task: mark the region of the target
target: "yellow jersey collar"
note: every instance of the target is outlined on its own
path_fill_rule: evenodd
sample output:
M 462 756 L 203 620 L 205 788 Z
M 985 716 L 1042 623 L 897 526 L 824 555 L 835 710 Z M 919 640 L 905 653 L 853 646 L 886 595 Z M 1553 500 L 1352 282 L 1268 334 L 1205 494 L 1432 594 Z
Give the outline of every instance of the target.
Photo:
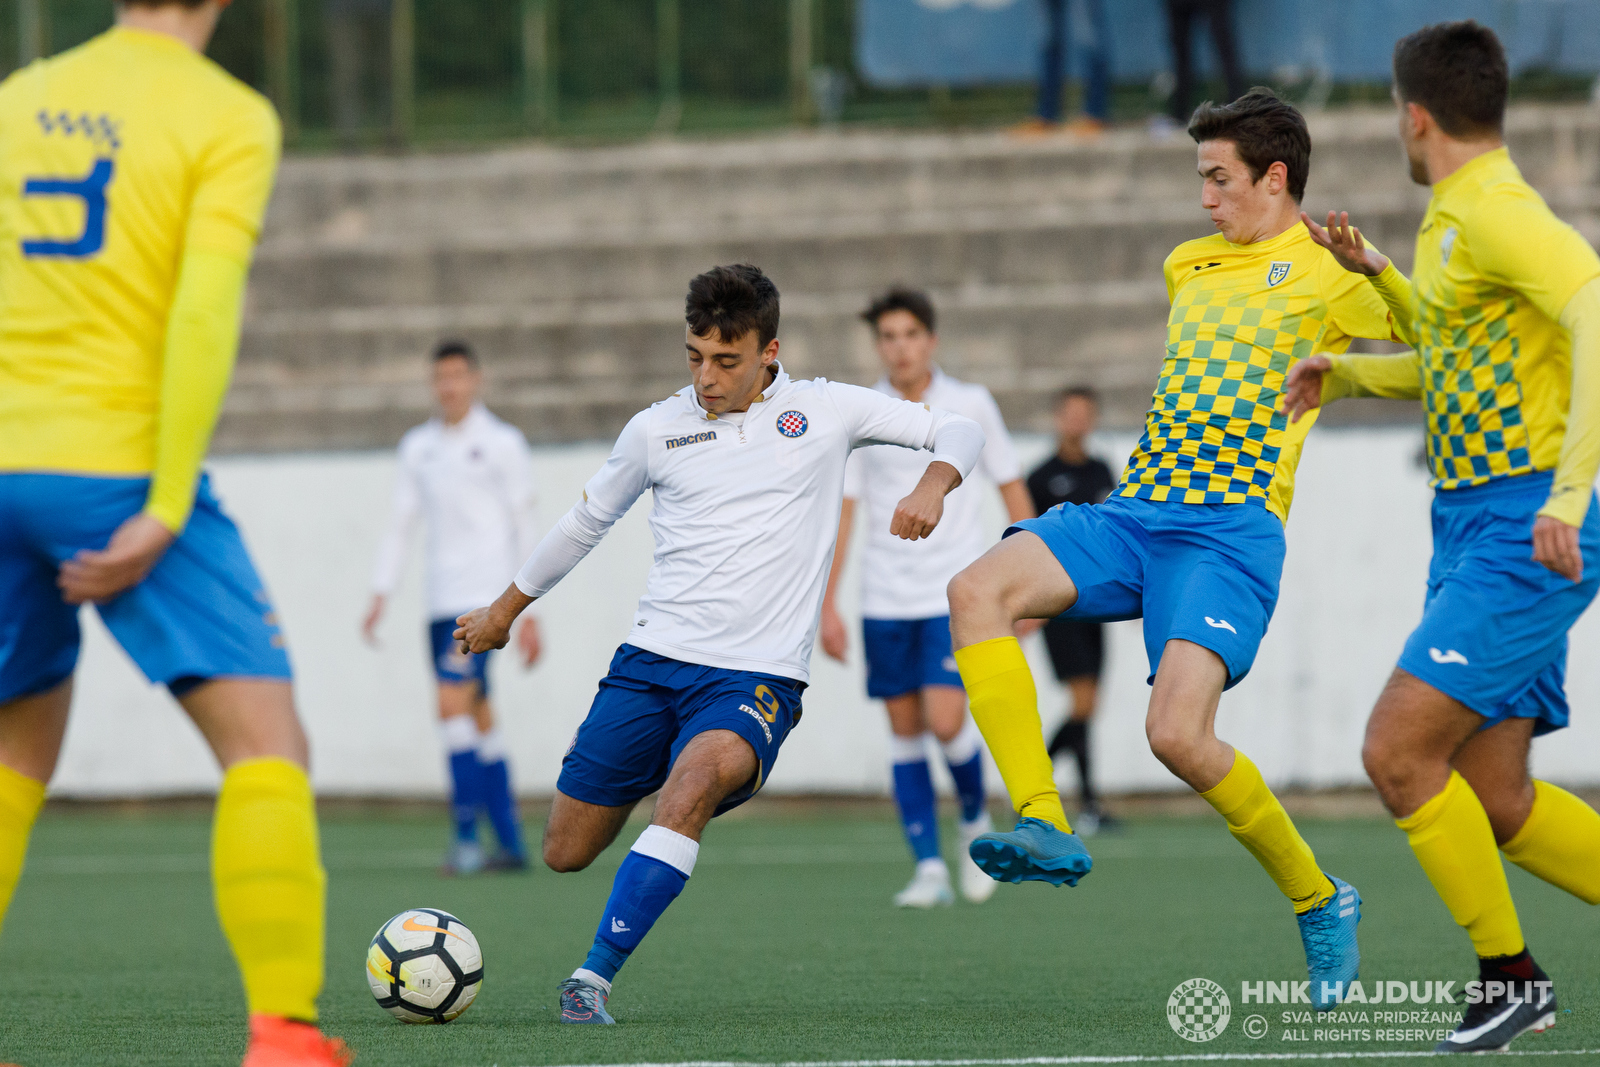
M 201 55 L 183 42 L 168 34 L 129 26 L 115 25 L 106 33 L 109 39 L 160 48 L 192 56 Z
M 1485 176 L 1488 172 L 1505 167 L 1515 171 L 1515 164 L 1510 158 L 1508 146 L 1502 146 L 1473 158 L 1445 178 L 1434 184 L 1432 192 L 1433 199 L 1437 201 L 1459 185 L 1467 184 L 1475 178 Z
M 1280 234 L 1262 241 L 1246 244 L 1235 244 L 1231 242 L 1224 242 L 1231 251 L 1252 255 L 1256 255 L 1277 250 L 1299 241 L 1308 234 L 1304 224 L 1297 219 L 1293 224 Z

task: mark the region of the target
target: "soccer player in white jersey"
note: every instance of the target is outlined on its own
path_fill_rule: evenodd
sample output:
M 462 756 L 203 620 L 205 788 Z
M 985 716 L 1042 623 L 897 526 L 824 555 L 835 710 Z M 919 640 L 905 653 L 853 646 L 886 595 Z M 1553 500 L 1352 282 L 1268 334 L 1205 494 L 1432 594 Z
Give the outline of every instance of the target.
M 486 654 L 463 655 L 452 636 L 458 615 L 498 594 L 506 572 L 527 556 L 536 542 L 535 492 L 528 446 L 522 432 L 492 415 L 480 402 L 482 375 L 476 355 L 464 341 L 446 341 L 434 351 L 432 379 L 439 415 L 408 432 L 401 441 L 392 517 L 378 553 L 373 580 L 374 593 L 362 630 L 370 644 L 401 573 L 409 538 L 420 517 L 426 530 L 426 587 L 432 660 L 438 683 L 439 728 L 448 753 L 455 836 L 444 867 L 457 874 L 526 868 L 527 860 L 509 774 L 506 747 L 490 707 Z M 541 654 L 538 621 L 530 615 L 517 631 L 525 668 Z M 479 810 L 488 816 L 500 849 L 487 859 L 476 838 Z
M 945 516 L 937 532 L 921 542 L 909 542 L 888 534 L 889 519 L 897 502 L 915 485 L 923 463 L 904 449 L 878 446 L 856 450 L 848 462 L 836 554 L 823 604 L 820 636 L 825 653 L 843 661 L 849 640 L 833 600 L 848 549 L 857 502 L 864 500 L 869 528 L 861 562 L 861 609 L 868 696 L 884 700 L 890 721 L 893 788 L 903 828 L 917 865 L 911 883 L 893 899 L 896 906 L 927 908 L 954 903 L 950 874 L 940 850 L 936 800 L 927 758 L 927 732 L 941 744 L 960 802 L 960 884 L 964 898 L 979 903 L 992 897 L 996 883 L 973 863 L 967 851 L 973 839 L 992 828 L 985 806 L 981 735 L 967 715 L 965 695 L 952 655 L 946 587 L 952 577 L 986 551 L 993 537 L 982 524 L 982 485 L 969 480 L 947 498 Z M 870 326 L 886 374 L 873 388 L 882 393 L 964 415 L 979 423 L 987 437 L 979 467 L 998 488 L 1010 523 L 1034 517 L 1020 466 L 997 405 L 986 387 L 950 378 L 933 362 L 937 345 L 935 308 L 925 293 L 896 286 L 873 301 L 861 316 Z
M 462 616 L 456 636 L 471 653 L 505 646 L 517 615 L 574 567 L 646 490 L 653 490 L 654 561 L 633 624 L 564 760 L 543 842 L 543 859 L 554 871 L 581 871 L 614 840 L 637 801 L 660 789 L 652 819 L 620 867 L 587 960 L 559 987 L 562 1020 L 571 1023 L 612 1023 L 606 1006 L 615 974 L 689 879 L 708 820 L 747 801 L 768 780 L 781 744 L 797 723 L 838 522 L 846 459 L 857 446 L 879 443 L 932 451 L 920 480 L 894 511 L 890 531 L 909 540 L 926 537 L 940 523 L 945 497 L 973 470 L 983 446 L 983 432 L 972 420 L 848 384 L 792 380 L 778 362 L 779 291 L 757 267 L 717 267 L 692 280 L 686 302 L 688 387 L 636 415 L 622 432 L 607 462 L 494 603 Z

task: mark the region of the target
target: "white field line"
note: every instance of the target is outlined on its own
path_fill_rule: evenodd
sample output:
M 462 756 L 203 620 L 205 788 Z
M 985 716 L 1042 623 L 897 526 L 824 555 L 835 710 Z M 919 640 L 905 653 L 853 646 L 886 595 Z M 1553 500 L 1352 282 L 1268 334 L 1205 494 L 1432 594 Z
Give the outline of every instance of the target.
M 897 1059 L 818 1061 L 686 1061 L 567 1065 L 560 1067 L 1069 1067 L 1075 1065 L 1141 1063 L 1244 1062 L 1331 1062 L 1376 1059 L 1452 1058 L 1461 1054 L 1426 1051 L 1328 1051 L 1296 1053 L 1198 1053 L 1155 1055 L 1086 1055 L 1051 1057 L 947 1059 Z M 1510 1050 L 1495 1054 L 1502 1057 L 1539 1057 L 1600 1056 L 1600 1049 L 1576 1050 Z

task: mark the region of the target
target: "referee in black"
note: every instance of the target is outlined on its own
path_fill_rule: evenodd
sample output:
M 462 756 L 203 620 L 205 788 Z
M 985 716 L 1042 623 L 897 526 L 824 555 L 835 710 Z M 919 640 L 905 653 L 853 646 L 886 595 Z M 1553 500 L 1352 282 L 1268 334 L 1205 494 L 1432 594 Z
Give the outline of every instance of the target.
M 1103 624 L 1057 617 L 1044 625 L 1044 634 L 1056 677 L 1071 692 L 1071 712 L 1048 745 L 1051 758 L 1068 748 L 1075 754 L 1080 780 L 1081 811 L 1074 823 L 1080 834 L 1111 828 L 1112 821 L 1099 806 L 1091 772 L 1089 726 L 1096 709 L 1104 652 Z M 1096 393 L 1086 386 L 1075 386 L 1057 395 L 1054 411 L 1058 450 L 1028 476 L 1026 483 L 1037 514 L 1064 503 L 1093 505 L 1106 499 L 1117 484 L 1107 463 L 1086 453 L 1086 440 L 1096 427 L 1099 409 Z

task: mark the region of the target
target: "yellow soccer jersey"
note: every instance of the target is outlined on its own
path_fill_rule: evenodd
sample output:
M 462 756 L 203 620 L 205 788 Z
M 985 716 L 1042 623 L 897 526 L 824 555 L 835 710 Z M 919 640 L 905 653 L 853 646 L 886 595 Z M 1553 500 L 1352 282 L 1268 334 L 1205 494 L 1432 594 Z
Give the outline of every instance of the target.
M 261 225 L 279 154 L 280 132 L 275 113 L 265 99 L 172 37 L 119 27 L 57 57 L 32 64 L 0 84 L 0 470 L 39 470 L 124 475 L 157 473 L 160 466 L 192 467 L 178 497 L 189 497 L 234 354 L 238 315 L 224 284 L 218 311 L 199 300 L 173 312 L 185 264 L 195 276 L 190 291 L 203 293 L 222 274 L 242 280 Z M 162 412 L 200 424 L 181 441 Z M 172 503 L 161 516 L 180 527 L 188 504 Z M 203 395 L 199 403 L 183 403 L 186 382 Z
M 1312 420 L 1309 416 L 1292 425 L 1276 409 L 1290 365 L 1316 352 L 1344 352 L 1354 337 L 1393 339 L 1397 328 L 1382 297 L 1364 277 L 1347 272 L 1297 223 L 1275 238 L 1249 245 L 1232 245 L 1219 235 L 1186 242 L 1169 255 L 1164 271 L 1170 299 L 1167 352 L 1143 434 L 1115 495 L 1194 504 L 1257 504 L 1286 520 L 1293 492 L 1294 468 Z
M 1436 185 L 1417 240 L 1413 282 L 1414 325 L 1427 430 L 1427 452 L 1435 487 L 1442 489 L 1479 485 L 1496 478 L 1556 468 L 1566 430 L 1572 381 L 1571 338 L 1557 321 L 1573 294 L 1600 274 L 1600 257 L 1583 237 L 1553 215 L 1502 148 L 1479 156 Z

